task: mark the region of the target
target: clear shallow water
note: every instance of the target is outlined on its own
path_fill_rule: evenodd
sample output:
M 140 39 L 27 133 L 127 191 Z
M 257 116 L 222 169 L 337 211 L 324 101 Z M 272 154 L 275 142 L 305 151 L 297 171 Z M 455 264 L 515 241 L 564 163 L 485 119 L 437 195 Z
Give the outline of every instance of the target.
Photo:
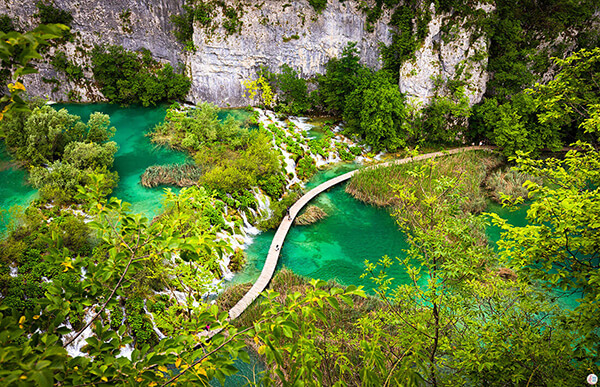
M 7 153 L 3 142 L 0 142 L 0 233 L 2 236 L 10 219 L 10 215 L 9 211 L 11 207 L 18 206 L 26 208 L 29 204 L 37 195 L 37 190 L 26 183 L 27 173 L 24 169 L 19 169 L 11 161 L 11 156 Z
M 327 280 L 335 280 L 344 285 L 362 285 L 369 290 L 373 288 L 372 281 L 367 278 L 361 279 L 364 269 L 364 260 L 376 261 L 386 254 L 392 258 L 405 256 L 403 250 L 407 248 L 404 236 L 387 210 L 366 205 L 356 200 L 344 191 L 346 185 L 341 185 L 319 195 L 311 203 L 324 209 L 330 216 L 312 225 L 292 227 L 282 248 L 278 268 L 286 267 L 303 276 Z M 256 236 L 253 242 L 247 249 L 248 264 L 244 271 L 234 279 L 235 283 L 253 281 L 257 278 L 264 265 L 264 261 L 274 235 L 273 230 Z M 330 169 L 317 173 L 306 186 L 308 190 L 331 178 L 360 167 L 355 164 L 340 164 Z M 394 265 L 388 274 L 403 283 L 408 279 L 399 265 Z
M 120 180 L 112 195 L 131 204 L 131 211 L 138 213 L 143 213 L 150 218 L 158 214 L 161 204 L 164 188 L 145 188 L 140 183 L 140 178 L 147 167 L 157 164 L 185 163 L 189 158 L 186 154 L 163 147 L 158 147 L 151 143 L 146 135 L 154 126 L 164 120 L 166 110 L 166 106 L 150 107 L 133 106 L 125 108 L 117 105 L 105 104 L 55 104 L 54 109 L 66 108 L 70 114 L 78 115 L 85 123 L 93 112 L 101 112 L 109 115 L 111 123 L 117 130 L 112 140 L 118 144 L 119 148 L 115 156 L 113 169 L 118 172 Z

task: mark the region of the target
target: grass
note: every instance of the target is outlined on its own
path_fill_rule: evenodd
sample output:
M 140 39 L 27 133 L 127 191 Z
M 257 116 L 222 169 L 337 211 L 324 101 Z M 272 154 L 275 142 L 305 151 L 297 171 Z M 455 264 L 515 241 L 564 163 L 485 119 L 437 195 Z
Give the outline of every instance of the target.
M 467 199 L 464 210 L 475 213 L 482 211 L 485 207 L 485 198 L 486 194 L 482 187 L 486 177 L 503 163 L 503 159 L 498 155 L 485 152 L 466 152 L 455 155 L 435 158 L 438 167 L 434 169 L 435 179 L 444 176 L 456 178 L 460 183 L 460 191 Z M 409 172 L 414 168 L 415 163 L 395 165 L 364 169 L 354 175 L 346 187 L 346 192 L 350 194 L 355 198 L 368 204 L 383 207 L 394 207 L 397 203 L 394 186 L 409 183 L 413 178 Z
M 148 167 L 142 175 L 141 178 L 141 182 L 142 186 L 149 188 L 155 187 L 161 185 L 169 185 L 181 187 L 187 187 L 195 185 L 200 177 L 202 176 L 202 170 L 200 167 L 193 164 L 170 164 L 168 165 L 156 165 Z

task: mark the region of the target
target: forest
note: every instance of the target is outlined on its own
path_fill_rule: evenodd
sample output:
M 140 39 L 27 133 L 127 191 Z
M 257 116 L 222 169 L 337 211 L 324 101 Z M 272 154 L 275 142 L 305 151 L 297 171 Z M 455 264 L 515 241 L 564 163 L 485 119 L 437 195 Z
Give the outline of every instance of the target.
M 592 0 L 546 2 L 495 0 L 493 16 L 486 17 L 468 1 L 377 1 L 361 4 L 367 30 L 388 13 L 393 34 L 388 45 L 380 43 L 380 69 L 365 66 L 356 42 L 346 43 L 339 55 L 326 61 L 323 73 L 309 78 L 287 63 L 275 69 L 259 65 L 253 77 L 243 80 L 245 95 L 255 104 L 230 111 L 210 102 L 186 103 L 193 82 L 187 69 L 156 59 L 149 50 L 133 51 L 109 43 L 89 49 L 89 68 L 82 67 L 60 50 L 47 51 L 73 38 L 76 27 L 70 12 L 49 1 L 37 1 L 36 28 L 23 29 L 7 15 L 0 15 L 0 79 L 5 86 L 0 102 L 0 139 L 10 161 L 0 167 L 26 170 L 27 182 L 38 194 L 25 208 L 1 208 L 4 225 L 0 248 L 0 382 L 8 386 L 176 385 L 403 386 L 477 385 L 486 386 L 581 386 L 600 364 L 600 152 L 600 61 L 598 5 Z M 368 287 L 305 276 L 280 266 L 264 292 L 235 320 L 228 313 L 252 286 L 253 282 L 226 282 L 250 265 L 244 237 L 273 231 L 291 218 L 290 209 L 332 164 L 353 162 L 357 169 L 342 190 L 354 201 L 385 211 L 405 244 L 401 255 L 371 256 L 358 263 Z M 160 109 L 161 120 L 141 136 L 153 146 L 180 154 L 186 162 L 145 165 L 136 185 L 162 192 L 160 212 L 150 217 L 113 194 L 123 179 L 116 167 L 120 147 L 132 145 L 117 141 L 116 115 L 95 111 L 86 119 L 33 94 L 23 76 L 37 73 L 44 63 L 74 82 L 89 82 L 100 90 L 106 102 L 129 109 Z M 416 105 L 398 87 L 401 66 L 414 58 L 437 11 L 450 15 L 449 20 L 467 20 L 474 29 L 489 37 L 487 90 L 480 102 L 471 104 L 466 92 L 470 76 L 459 72 L 455 79 L 436 78 L 436 94 L 427 106 Z M 223 29 L 228 40 L 242 33 L 242 9 L 225 1 L 185 1 L 180 14 L 170 15 L 174 35 L 187 53 L 198 49 L 194 31 Z M 333 210 L 317 201 L 297 218 L 296 228 L 326 221 Z M 477 150 L 377 167 L 379 161 L 393 161 L 478 144 Z M 527 214 L 518 226 L 490 208 L 490 202 Z M 327 11 L 328 1 L 307 2 L 318 16 Z M 244 363 L 261 368 L 231 382 Z M 489 227 L 499 229 L 498 243 L 490 242 Z M 319 135 L 302 128 L 309 122 Z

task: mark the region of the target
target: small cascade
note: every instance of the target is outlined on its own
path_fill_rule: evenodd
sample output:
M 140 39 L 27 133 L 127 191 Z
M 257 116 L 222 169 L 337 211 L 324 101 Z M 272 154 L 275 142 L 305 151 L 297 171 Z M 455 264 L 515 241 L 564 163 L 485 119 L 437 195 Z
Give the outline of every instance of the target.
M 87 354 L 81 350 L 87 344 L 86 339 L 92 337 L 93 333 L 91 325 L 85 329 L 82 334 L 77 337 L 74 341 L 65 348 L 71 357 L 87 356 Z M 96 304 L 88 308 L 84 316 L 85 324 L 90 322 L 94 313 L 92 312 L 100 305 Z M 66 328 L 73 329 L 70 323 L 67 321 Z M 73 336 L 77 332 L 73 331 Z M 66 340 L 70 339 L 67 335 Z
M 150 320 L 151 320 L 154 332 L 155 332 L 160 340 L 161 340 L 167 337 L 158 329 L 158 328 L 155 323 L 154 318 L 151 312 L 147 309 L 146 301 L 144 298 L 143 304 L 143 308 L 146 314 L 150 316 Z
M 251 192 L 252 192 L 256 200 L 258 213 L 261 219 L 268 219 L 273 216 L 273 212 L 270 206 L 270 200 L 269 196 L 263 194 L 258 188 L 254 187 Z
M 311 124 L 307 123 L 308 117 L 293 117 L 293 116 L 288 118 L 288 120 L 292 123 L 301 131 L 305 132 L 311 130 L 314 126 Z

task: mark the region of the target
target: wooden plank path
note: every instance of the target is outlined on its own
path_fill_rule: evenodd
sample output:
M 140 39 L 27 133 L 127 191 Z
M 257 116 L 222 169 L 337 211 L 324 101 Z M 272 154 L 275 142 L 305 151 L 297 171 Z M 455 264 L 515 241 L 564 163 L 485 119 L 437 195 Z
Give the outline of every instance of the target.
M 262 272 L 257 280 L 250 289 L 237 304 L 232 307 L 229 312 L 229 319 L 232 320 L 236 318 L 244 312 L 268 285 L 275 271 L 282 246 L 293 221 L 302 208 L 318 195 L 336 185 L 348 180 L 361 169 L 357 169 L 331 179 L 310 190 L 291 206 L 289 212 L 289 217 L 284 217 L 276 232 L 270 247 Z M 478 150 L 492 150 L 492 147 L 484 146 L 471 146 L 449 150 L 431 153 L 421 155 L 383 163 L 367 167 L 365 168 L 375 168 L 392 165 L 396 165 L 464 152 Z

